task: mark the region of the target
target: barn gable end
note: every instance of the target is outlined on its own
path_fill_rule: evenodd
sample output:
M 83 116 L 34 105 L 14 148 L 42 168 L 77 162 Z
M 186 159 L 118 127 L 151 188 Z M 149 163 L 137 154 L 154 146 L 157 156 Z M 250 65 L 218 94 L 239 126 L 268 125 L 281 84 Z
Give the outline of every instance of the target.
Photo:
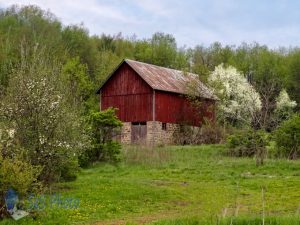
M 113 74 L 106 82 L 104 86 L 101 89 L 101 109 L 105 109 L 109 107 L 113 107 L 118 109 L 117 115 L 120 120 L 124 122 L 134 122 L 147 121 L 152 120 L 152 109 L 153 91 L 151 87 L 129 66 L 124 62 Z

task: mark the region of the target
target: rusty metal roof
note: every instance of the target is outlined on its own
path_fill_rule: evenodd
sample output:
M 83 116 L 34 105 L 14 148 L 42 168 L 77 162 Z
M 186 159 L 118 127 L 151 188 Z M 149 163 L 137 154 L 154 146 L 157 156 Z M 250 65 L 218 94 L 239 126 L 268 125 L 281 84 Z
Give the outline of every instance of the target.
M 190 94 L 192 89 L 198 95 L 203 98 L 212 99 L 216 100 L 217 98 L 209 88 L 199 80 L 198 75 L 191 73 L 181 71 L 167 68 L 149 64 L 127 59 L 125 59 L 119 66 L 125 62 L 150 86 L 155 90 L 158 90 L 170 92 L 182 94 Z M 102 87 L 111 76 L 108 77 L 108 78 L 99 89 L 97 93 L 98 93 Z M 112 76 L 115 71 L 111 74 Z

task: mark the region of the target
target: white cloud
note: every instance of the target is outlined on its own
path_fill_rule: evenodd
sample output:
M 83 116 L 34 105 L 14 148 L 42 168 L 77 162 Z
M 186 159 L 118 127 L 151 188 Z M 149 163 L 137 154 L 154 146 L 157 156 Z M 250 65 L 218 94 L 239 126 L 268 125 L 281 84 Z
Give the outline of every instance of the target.
M 0 0 L 0 5 L 6 7 L 16 3 L 21 5 L 34 4 L 39 6 L 43 9 L 48 9 L 53 13 L 66 25 L 83 23 L 89 30 L 91 34 L 96 34 L 100 35 L 104 33 L 113 35 L 121 31 L 126 37 L 135 34 L 140 38 L 149 38 L 153 33 L 158 31 L 173 34 L 178 42 L 178 46 L 186 45 L 191 47 L 197 44 L 203 44 L 208 45 L 217 40 L 223 44 L 239 44 L 244 41 L 249 43 L 254 41 L 274 47 L 281 45 L 287 46 L 300 44 L 300 31 L 299 27 L 300 15 L 297 10 L 296 3 L 289 6 L 283 6 L 280 1 L 274 0 L 274 4 L 270 5 L 259 0 L 246 0 L 241 2 L 233 0 L 204 0 L 200 1 L 194 0 L 185 1 L 179 0 L 87 0 L 16 0 Z

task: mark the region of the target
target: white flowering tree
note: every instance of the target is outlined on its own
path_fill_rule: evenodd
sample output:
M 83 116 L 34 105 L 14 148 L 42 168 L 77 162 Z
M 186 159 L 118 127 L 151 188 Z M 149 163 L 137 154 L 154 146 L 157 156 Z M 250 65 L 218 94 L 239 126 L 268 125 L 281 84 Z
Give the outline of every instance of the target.
M 43 169 L 40 178 L 46 182 L 52 182 L 57 180 L 61 175 L 65 175 L 71 170 L 76 170 L 76 165 L 77 157 L 85 142 L 77 110 L 71 107 L 66 96 L 67 89 L 64 85 L 60 78 L 61 73 L 60 64 L 49 60 L 42 50 L 34 49 L 32 55 L 23 54 L 20 63 L 12 73 L 8 88 L 3 100 L 0 105 L 1 118 L 6 121 L 7 129 L 13 129 L 16 142 L 25 150 L 25 154 L 28 160 L 34 165 L 40 165 Z M 15 150 L 11 148 L 11 153 Z
M 229 121 L 233 123 L 238 123 L 238 122 L 250 124 L 253 120 L 257 119 L 257 114 L 261 109 L 262 106 L 259 94 L 241 73 L 237 69 L 232 66 L 225 67 L 221 64 L 215 68 L 215 70 L 208 76 L 208 81 L 210 85 L 213 89 L 215 94 L 220 99 L 218 103 L 218 114 L 221 119 Z
M 284 89 L 282 89 L 276 99 L 275 118 L 276 122 L 278 123 L 289 118 L 293 114 L 293 110 L 297 105 L 296 101 L 291 100 L 286 90 Z

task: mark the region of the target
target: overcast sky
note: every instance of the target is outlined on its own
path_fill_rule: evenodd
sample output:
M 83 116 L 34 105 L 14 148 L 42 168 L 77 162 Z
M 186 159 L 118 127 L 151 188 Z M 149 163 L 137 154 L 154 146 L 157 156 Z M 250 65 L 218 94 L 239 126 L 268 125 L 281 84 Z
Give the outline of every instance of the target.
M 189 47 L 193 47 L 197 44 L 203 44 L 207 46 L 213 42 L 217 41 L 223 44 L 232 44 L 237 45 L 243 42 L 257 42 L 261 44 L 265 44 L 272 48 L 280 46 L 300 46 L 300 0 L 294 0 L 182 0 L 58 0 L 0 0 L 0 6 L 1 8 L 16 4 L 22 5 L 27 4 L 39 5 L 43 9 L 48 9 L 53 13 L 66 25 L 83 23 L 88 29 L 91 34 L 116 34 L 121 31 L 124 37 L 136 34 L 138 38 L 149 38 L 155 32 L 159 31 L 171 34 L 175 37 L 179 46 L 185 45 Z

